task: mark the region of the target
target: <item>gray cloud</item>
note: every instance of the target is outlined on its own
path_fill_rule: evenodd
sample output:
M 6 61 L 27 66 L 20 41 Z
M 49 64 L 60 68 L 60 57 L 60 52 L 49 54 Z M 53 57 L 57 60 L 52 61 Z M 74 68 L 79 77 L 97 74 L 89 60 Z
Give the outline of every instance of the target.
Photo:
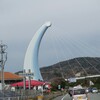
M 22 69 L 24 60 L 24 56 L 28 45 L 34 34 L 43 23 L 48 20 L 52 22 L 52 27 L 48 29 L 41 43 L 40 51 L 39 56 L 39 61 L 40 67 L 52 64 L 58 61 L 78 56 L 85 56 L 87 55 L 92 56 L 99 56 L 99 52 L 98 52 L 100 48 L 99 46 L 100 22 L 100 1 L 98 0 L 48 0 L 50 1 L 44 0 L 40 1 L 40 0 L 35 1 L 31 0 L 27 1 L 28 0 L 1 0 L 0 3 L 0 40 L 4 40 L 2 41 L 9 46 L 7 50 L 8 54 L 8 61 L 7 61 L 5 70 L 10 71 L 14 71 L 14 72 L 19 70 Z M 69 48 L 72 52 L 73 56 L 69 55 L 71 54 L 66 52 L 68 52 L 66 47 L 70 47 Z M 55 54 L 55 46 L 57 51 L 59 55 L 58 60 Z M 82 48 L 85 48 L 88 51 L 85 53 L 83 53 L 84 49 Z M 91 51 L 91 54 L 89 51 L 92 48 L 95 52 L 96 50 L 96 53 Z M 84 41 L 81 43 L 85 42 L 82 45 L 77 42 Z M 76 53 L 77 50 L 80 50 L 80 53 Z M 85 43 L 86 44 L 90 47 L 85 47 Z M 72 46 L 76 44 L 77 46 L 75 47 Z M 81 55 L 82 52 L 83 54 L 84 55 Z M 61 55 L 66 55 L 64 56 Z

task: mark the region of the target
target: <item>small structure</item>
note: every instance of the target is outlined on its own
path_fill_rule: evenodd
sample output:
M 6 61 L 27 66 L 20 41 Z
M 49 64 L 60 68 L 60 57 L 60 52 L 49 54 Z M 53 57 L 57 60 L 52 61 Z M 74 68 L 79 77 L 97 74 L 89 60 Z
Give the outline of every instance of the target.
M 26 84 L 25 85 L 25 89 L 30 90 L 34 90 L 32 89 L 37 90 L 40 91 L 43 95 L 43 92 L 50 93 L 51 87 L 51 85 L 49 83 L 35 80 L 30 80 L 30 83 L 29 80 L 26 80 L 25 83 L 23 82 L 22 80 L 22 82 L 18 82 L 10 85 L 11 88 L 20 89 L 24 89 L 24 84 Z M 29 86 L 30 86 L 30 87 L 29 88 Z
M 23 77 L 10 72 L 4 72 L 4 78 L 5 84 L 9 84 L 21 81 L 23 80 Z M 1 81 L 1 71 L 0 73 L 0 83 Z
M 44 84 L 44 82 L 33 80 L 31 80 L 30 83 L 31 83 L 31 87 L 38 86 L 40 86 Z M 12 86 L 15 87 L 19 86 L 17 87 L 23 87 L 24 83 L 23 81 L 19 82 L 16 83 L 10 85 Z M 30 86 L 29 85 L 29 81 L 27 79 L 26 83 L 26 87 Z

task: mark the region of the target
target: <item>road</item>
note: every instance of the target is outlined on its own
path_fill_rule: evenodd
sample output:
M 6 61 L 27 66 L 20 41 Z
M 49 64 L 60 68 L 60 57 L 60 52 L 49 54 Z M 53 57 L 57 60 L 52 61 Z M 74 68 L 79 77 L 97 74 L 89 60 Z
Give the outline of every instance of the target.
M 89 100 L 100 100 L 100 93 L 94 93 L 92 94 L 91 92 L 89 95 L 88 93 Z M 72 100 L 70 96 L 67 94 L 66 95 L 58 97 L 52 100 Z
M 100 93 L 96 93 L 92 94 L 93 93 L 89 94 L 90 100 L 100 100 Z

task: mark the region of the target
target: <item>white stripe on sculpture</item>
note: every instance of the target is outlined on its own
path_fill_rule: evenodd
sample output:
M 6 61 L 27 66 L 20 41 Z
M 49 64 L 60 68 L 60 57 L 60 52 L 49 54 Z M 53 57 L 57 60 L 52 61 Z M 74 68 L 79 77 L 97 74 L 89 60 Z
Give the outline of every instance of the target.
M 35 80 L 43 80 L 43 79 L 40 72 L 38 61 L 38 56 L 39 48 L 42 38 L 44 34 L 48 28 L 49 26 L 50 28 L 51 24 L 50 22 L 46 22 L 45 24 L 40 27 L 40 28 L 35 34 L 30 42 L 25 55 L 24 64 L 24 69 L 26 72 L 27 73 L 28 73 L 30 69 L 31 73 L 34 73 L 34 76 L 31 77 Z

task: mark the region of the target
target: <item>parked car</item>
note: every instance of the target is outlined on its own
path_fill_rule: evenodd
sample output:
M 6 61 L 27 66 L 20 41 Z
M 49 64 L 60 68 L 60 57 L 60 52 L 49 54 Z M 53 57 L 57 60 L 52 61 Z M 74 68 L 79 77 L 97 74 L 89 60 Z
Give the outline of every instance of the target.
M 90 87 L 86 89 L 86 93 L 88 93 L 92 92 L 92 88 Z
M 92 88 L 92 93 L 97 93 L 98 91 L 99 90 L 95 87 L 96 88 Z

